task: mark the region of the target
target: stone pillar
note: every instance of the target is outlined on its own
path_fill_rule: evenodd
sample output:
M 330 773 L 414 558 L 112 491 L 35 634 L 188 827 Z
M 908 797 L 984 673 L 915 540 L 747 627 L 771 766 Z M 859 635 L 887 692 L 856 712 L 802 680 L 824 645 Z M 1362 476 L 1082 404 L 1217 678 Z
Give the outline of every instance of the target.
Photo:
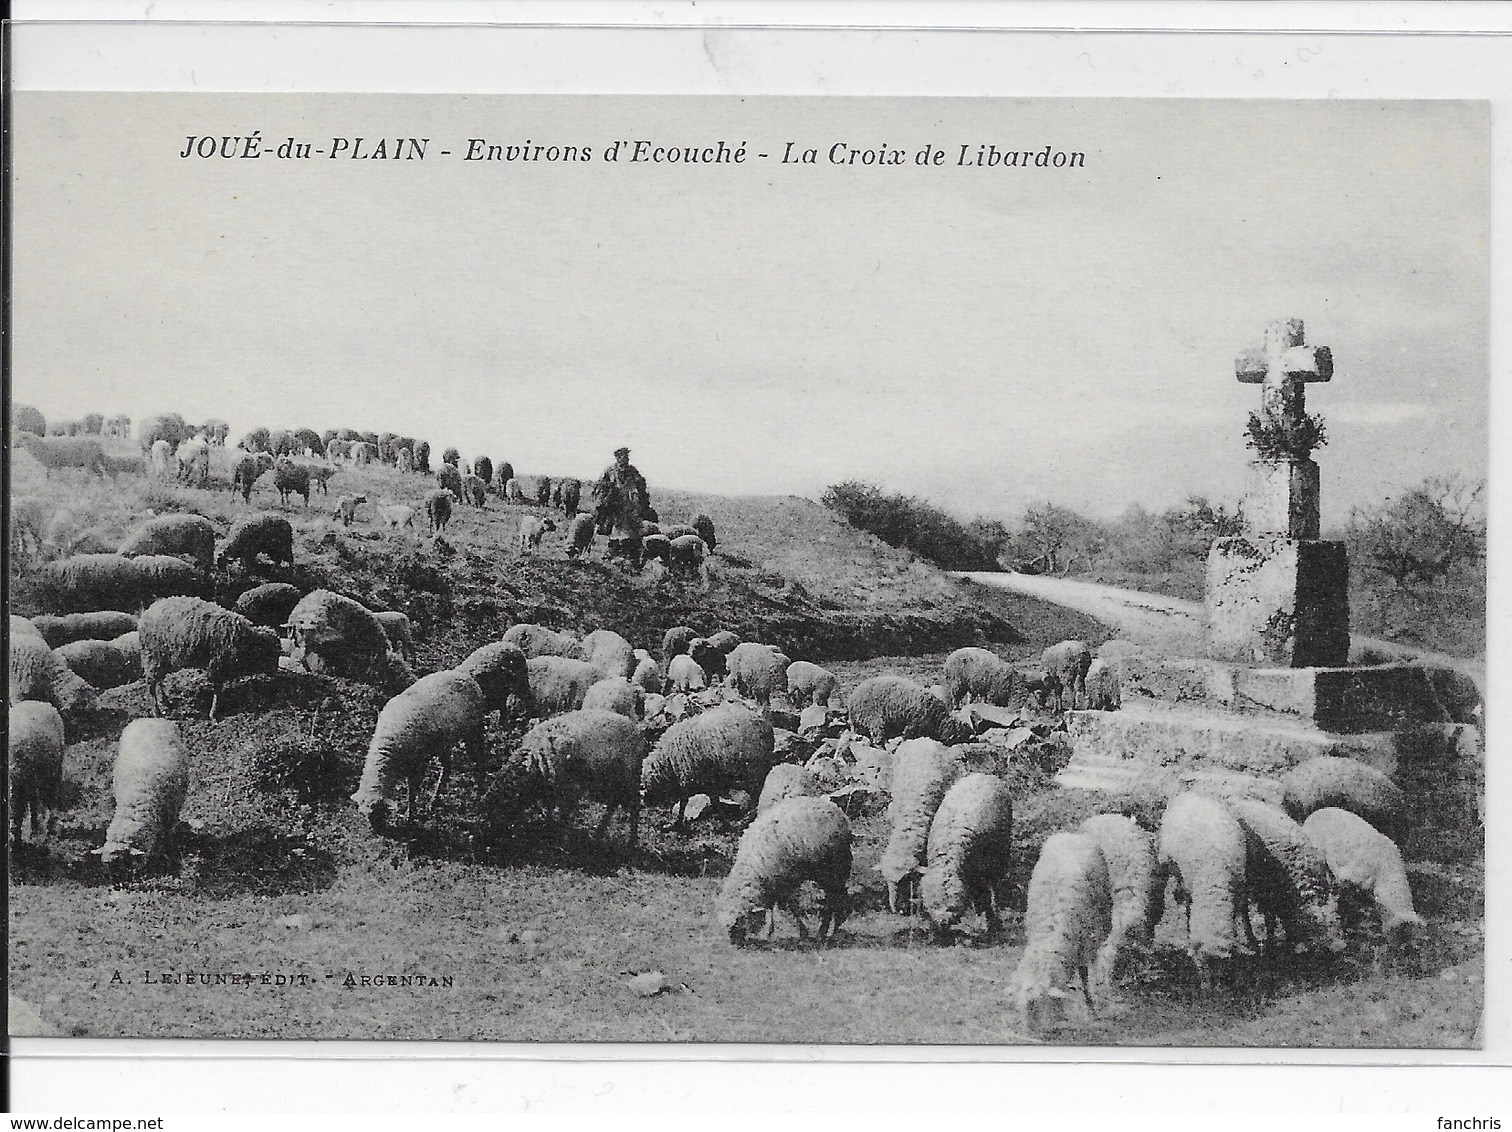
M 1293 539 L 1314 540 L 1320 538 L 1320 475 L 1318 465 L 1310 459 L 1272 462 L 1258 461 L 1251 464 L 1251 488 L 1244 502 L 1243 510 L 1247 528 L 1256 534 L 1275 535 Z
M 1348 566 L 1344 543 L 1256 534 L 1216 539 L 1207 561 L 1206 600 L 1210 652 L 1215 658 L 1277 667 L 1339 667 L 1347 664 L 1349 651 Z

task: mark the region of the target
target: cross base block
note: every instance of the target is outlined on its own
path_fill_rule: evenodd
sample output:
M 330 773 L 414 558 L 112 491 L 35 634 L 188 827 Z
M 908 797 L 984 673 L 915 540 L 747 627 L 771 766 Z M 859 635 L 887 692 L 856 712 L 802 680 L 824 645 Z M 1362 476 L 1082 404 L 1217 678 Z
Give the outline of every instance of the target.
M 1206 596 L 1209 655 L 1219 659 L 1275 667 L 1343 667 L 1349 662 L 1348 559 L 1343 542 L 1299 539 L 1256 534 L 1216 539 L 1208 558 Z

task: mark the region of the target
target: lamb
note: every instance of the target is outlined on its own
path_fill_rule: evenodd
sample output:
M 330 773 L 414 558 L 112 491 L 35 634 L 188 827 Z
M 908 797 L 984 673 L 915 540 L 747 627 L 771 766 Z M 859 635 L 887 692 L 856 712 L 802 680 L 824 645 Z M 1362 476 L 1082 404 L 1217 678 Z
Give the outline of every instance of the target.
M 541 721 L 522 738 L 520 752 L 529 767 L 542 779 L 559 809 L 559 817 L 564 823 L 572 807 L 582 798 L 603 803 L 606 808 L 595 835 L 603 840 L 614 811 L 623 808 L 629 816 L 629 845 L 632 851 L 637 841 L 640 804 L 641 769 L 646 753 L 646 742 L 634 721 L 617 712 L 588 707 Z
M 712 553 L 716 547 L 715 528 L 712 518 L 703 513 L 697 513 L 690 523 L 694 531 L 706 546 L 708 552 Z
M 850 692 L 847 702 L 851 727 L 879 744 L 900 736 L 907 738 L 928 737 L 945 739 L 954 736 L 948 725 L 949 707 L 915 681 L 903 676 L 885 674 L 867 679 Z
M 597 681 L 590 686 L 583 699 L 583 709 L 599 709 L 614 712 L 638 723 L 644 715 L 644 690 L 623 677 L 609 677 Z
M 1071 973 L 1077 973 L 1089 1014 L 1095 1015 L 1090 973 L 1099 958 L 1099 949 L 1111 930 L 1111 887 L 1108 867 L 1096 841 L 1087 834 L 1063 831 L 1051 835 L 1042 847 L 1029 881 L 1025 917 L 1026 949 L 1010 983 L 1010 993 L 1018 1011 L 1033 1027 L 1058 1022 Z
M 71 717 L 94 710 L 97 705 L 96 690 L 72 671 L 63 659 L 42 641 L 25 635 L 11 637 L 9 649 L 9 703 L 13 705 L 23 701 L 41 701 L 49 703 L 63 715 Z
M 416 651 L 413 638 L 411 621 L 407 615 L 400 611 L 380 611 L 373 613 L 387 636 L 391 651 L 398 653 L 407 663 L 414 664 Z
M 704 571 L 704 563 L 707 553 L 707 547 L 695 533 L 670 539 L 667 566 L 675 573 L 684 573 L 691 577 L 698 576 Z
M 27 451 L 43 466 L 44 474 L 49 476 L 53 469 L 78 468 L 103 476 L 106 472 L 105 456 L 101 442 L 95 437 L 40 437 L 28 432 L 19 432 L 15 437 L 16 444 Z
M 517 554 L 521 556 L 538 551 L 545 533 L 557 529 L 554 520 L 527 514 L 521 521 L 518 535 Z
M 427 493 L 424 498 L 424 507 L 427 517 L 431 534 L 435 535 L 443 532 L 449 523 L 452 512 L 452 497 L 445 489 L 436 489 Z
M 192 565 L 176 557 L 151 555 L 128 559 L 116 553 L 74 555 L 45 565 L 37 573 L 38 590 L 52 607 L 64 610 L 95 611 L 140 609 L 158 597 L 197 592 L 203 588 L 204 578 Z
M 209 571 L 214 563 L 216 536 L 215 528 L 208 519 L 196 514 L 168 514 L 149 519 L 121 544 L 117 553 L 127 557 L 153 555 L 186 556 L 192 558 L 202 571 Z
M 726 652 L 720 650 L 703 638 L 696 638 L 688 645 L 688 654 L 702 669 L 709 683 L 721 682 L 727 675 L 727 661 Z
M 318 589 L 304 596 L 291 612 L 287 624 L 292 630 L 294 647 L 291 656 L 295 663 L 312 672 L 342 676 L 378 686 L 393 692 L 408 687 L 416 679 L 402 658 L 390 655 L 389 637 L 378 617 L 356 601 L 328 590 Z
M 480 508 L 484 508 L 487 492 L 487 486 L 483 479 L 476 475 L 468 475 L 463 479 L 462 486 L 464 500 L 474 506 Z
M 791 662 L 787 656 L 773 646 L 747 642 L 737 645 L 727 657 L 728 685 L 744 697 L 754 700 L 764 706 L 769 704 L 772 696 L 787 690 L 787 669 Z
M 1100 657 L 1093 660 L 1088 669 L 1085 680 L 1086 707 L 1090 710 L 1107 711 L 1118 710 L 1121 706 L 1121 684 L 1117 668 L 1106 659 Z
M 1355 813 L 1400 845 L 1408 831 L 1406 795 L 1386 774 L 1355 759 L 1333 756 L 1319 756 L 1300 763 L 1282 776 L 1283 808 L 1294 821 L 1301 822 L 1318 809 L 1332 806 Z
M 558 632 L 531 623 L 523 623 L 511 627 L 503 635 L 503 640 L 519 647 L 527 658 L 551 655 L 582 659 L 580 641 L 570 634 Z
M 636 649 L 634 655 L 637 661 L 636 667 L 630 678 L 631 682 L 649 694 L 661 694 L 665 687 L 665 680 L 661 668 L 646 650 Z
M 458 666 L 456 670 L 472 676 L 485 695 L 485 711 L 496 710 L 502 727 L 507 713 L 509 696 L 517 697 L 527 717 L 535 708 L 525 653 L 514 643 L 502 641 L 485 645 L 476 650 Z
M 238 461 L 233 472 L 232 479 L 233 492 L 240 488 L 245 503 L 250 503 L 250 496 L 254 485 L 259 478 L 274 468 L 275 460 L 271 453 L 259 452 L 252 454 L 245 454 Z
M 532 698 L 536 712 L 543 717 L 580 709 L 589 688 L 602 678 L 602 673 L 590 663 L 568 657 L 547 655 L 527 658 L 527 671 Z
M 281 504 L 287 507 L 289 494 L 301 495 L 304 507 L 308 507 L 310 492 L 310 472 L 308 467 L 297 463 L 289 456 L 278 457 L 274 467 L 274 487 L 279 492 Z
M 983 648 L 967 647 L 953 651 L 943 665 L 944 683 L 952 708 L 973 701 L 1007 707 L 1021 703 L 1025 689 L 1024 677 L 1013 667 L 988 650 Z
M 1278 807 L 1251 798 L 1235 797 L 1227 799 L 1226 804 L 1245 832 L 1247 844 L 1246 893 L 1261 908 L 1267 927 L 1267 951 L 1275 945 L 1275 924 L 1279 919 L 1291 947 L 1319 944 L 1334 950 L 1342 949 L 1336 889 L 1325 857 L 1308 839 L 1301 826 Z M 1247 904 L 1241 905 L 1247 933 L 1253 944 Z
M 1416 912 L 1402 856 L 1395 842 L 1357 814 L 1338 807 L 1323 807 L 1310 814 L 1301 827 L 1309 840 L 1322 853 L 1340 889 L 1341 914 L 1347 907 L 1351 924 L 1357 922 L 1359 911 L 1374 905 L 1387 946 L 1412 946 L 1423 927 L 1422 917 Z
M 51 837 L 60 800 L 65 739 L 63 720 L 56 709 L 47 702 L 28 701 L 11 705 L 7 722 L 8 745 L 10 835 L 13 847 L 20 848 L 22 841 L 24 820 L 29 814 L 31 835 L 34 840 Z
M 290 614 L 301 598 L 299 590 L 289 583 L 272 582 L 256 586 L 238 596 L 233 606 L 234 611 L 246 617 L 255 624 L 267 628 L 279 629 L 288 622 Z
M 108 689 L 131 683 L 143 677 L 138 634 L 134 631 L 123 635 L 118 641 L 84 640 L 70 642 L 59 647 L 55 652 L 72 671 L 96 689 Z
M 662 647 L 662 658 L 664 663 L 670 665 L 672 658 L 678 655 L 688 653 L 691 642 L 697 637 L 696 631 L 690 627 L 679 625 L 668 629 L 663 636 Z
M 380 517 L 390 530 L 397 532 L 400 527 L 407 527 L 413 530 L 414 526 L 415 508 L 402 505 L 388 505 L 377 508 Z
M 567 556 L 572 557 L 587 556 L 593 547 L 596 532 L 594 518 L 590 513 L 575 515 L 568 524 L 566 535 L 567 539 Z
M 821 794 L 817 781 L 807 769 L 797 764 L 783 763 L 772 768 L 763 783 L 757 806 L 757 815 L 763 814 L 777 804 L 790 797 L 812 797 Z
M 138 627 L 138 618 L 128 613 L 113 611 L 98 611 L 61 615 L 39 615 L 27 622 L 49 646 L 55 648 L 73 642 L 85 640 L 109 640 L 123 633 L 131 632 Z
M 775 738 L 771 724 L 743 704 L 725 704 L 674 724 L 663 735 L 645 762 L 642 781 L 648 805 L 677 800 L 678 810 L 674 828 L 682 829 L 688 799 L 697 792 L 717 796 L 730 787 L 744 788 L 752 799 L 758 799 L 760 787 L 773 762 Z
M 471 676 L 452 669 L 427 675 L 389 700 L 379 714 L 357 791 L 350 797 L 360 813 L 367 817 L 374 832 L 383 833 L 388 829 L 392 795 L 401 777 L 407 782 L 407 823 L 413 825 L 418 817 L 417 802 L 424 776 L 433 757 L 441 763 L 441 773 L 427 806 L 432 812 L 449 778 L 452 747 L 461 742 L 471 758 L 481 794 L 485 771 L 484 715 L 486 710 L 483 692 Z
M 832 697 L 837 693 L 839 684 L 837 677 L 827 669 L 807 661 L 795 661 L 788 666 L 785 674 L 788 697 L 796 705 L 810 705 L 827 707 Z
M 339 496 L 332 513 L 332 517 L 340 520 L 344 526 L 350 526 L 356 517 L 356 511 L 358 506 L 368 501 L 365 494 Z
M 685 693 L 701 690 L 707 686 L 707 679 L 703 668 L 696 663 L 691 656 L 684 653 L 673 656 L 668 668 L 668 684 L 672 690 Z
M 849 912 L 848 884 L 852 863 L 852 835 L 849 822 L 837 805 L 825 798 L 796 797 L 786 799 L 757 817 L 741 838 L 734 863 L 715 904 L 715 918 L 733 945 L 740 946 L 765 918 L 769 937 L 774 929 L 777 908 L 785 909 L 797 923 L 801 939 L 809 933 L 797 907 L 798 890 L 803 881 L 812 881 L 822 889 L 823 899 L 818 936 L 821 942 L 837 932 Z
M 915 905 L 917 879 L 926 862 L 930 827 L 947 791 L 964 772 L 964 763 L 951 749 L 931 738 L 918 738 L 904 741 L 896 750 L 888 811 L 889 839 L 878 866 L 886 887 L 889 909 L 895 913 L 906 913 Z
M 243 573 L 250 573 L 258 556 L 263 554 L 274 564 L 294 565 L 292 527 L 287 518 L 275 513 L 261 512 L 238 519 L 233 523 L 217 557 L 217 563 L 224 570 L 232 560 L 241 562 Z
M 106 833 L 104 845 L 97 852 L 107 867 L 123 858 L 144 864 L 161 851 L 175 826 L 190 785 L 188 750 L 176 724 L 165 719 L 136 719 L 129 722 L 121 734 L 113 772 L 114 815 Z
M 998 893 L 1010 874 L 1012 845 L 1012 802 L 1007 782 L 988 774 L 968 774 L 956 781 L 945 794 L 931 824 L 927 849 L 927 864 L 919 880 L 919 903 L 938 933 L 958 924 L 970 906 L 983 913 L 989 934 L 1001 929 L 996 907 L 1002 901 Z
M 1066 640 L 1045 649 L 1042 655 L 1043 675 L 1043 686 L 1047 697 L 1053 694 L 1056 711 L 1085 702 L 1086 678 L 1092 659 L 1091 650 L 1084 641 Z
M 1236 944 L 1236 925 L 1246 884 L 1247 838 L 1237 818 L 1217 800 L 1188 791 L 1174 798 L 1166 808 L 1158 835 L 1157 866 L 1162 875 L 1171 876 L 1176 882 L 1172 897 L 1186 908 L 1188 948 L 1204 990 L 1211 986 L 1211 962 L 1231 958 Z
M 1094 981 L 1110 991 L 1121 971 L 1135 954 L 1148 954 L 1152 944 L 1154 929 L 1163 911 L 1164 877 L 1158 869 L 1152 837 L 1131 818 L 1120 814 L 1101 814 L 1085 819 L 1079 830 L 1096 842 L 1106 863 L 1112 895 L 1112 926 L 1100 951 L 1094 971 Z
M 162 716 L 161 682 L 168 673 L 185 668 L 204 669 L 212 690 L 209 719 L 214 722 L 220 694 L 231 679 L 277 673 L 282 650 L 278 634 L 255 625 L 242 615 L 194 597 L 167 597 L 153 603 L 141 616 L 139 634 L 143 675 L 155 714 Z
M 436 473 L 438 488 L 443 489 L 450 493 L 458 504 L 463 502 L 463 489 L 461 475 L 456 465 L 449 463 L 443 463 Z
M 628 640 L 619 634 L 609 630 L 600 629 L 589 633 L 582 640 L 579 647 L 582 658 L 595 666 L 606 677 L 622 677 L 627 679 L 634 672 L 636 664 L 633 647 Z

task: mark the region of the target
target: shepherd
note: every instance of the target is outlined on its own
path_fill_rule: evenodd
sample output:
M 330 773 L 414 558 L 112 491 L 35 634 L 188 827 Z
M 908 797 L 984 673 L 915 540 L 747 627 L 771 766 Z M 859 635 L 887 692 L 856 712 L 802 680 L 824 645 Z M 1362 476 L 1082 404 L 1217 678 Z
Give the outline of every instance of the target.
M 608 538 L 606 558 L 621 556 L 635 563 L 639 562 L 642 522 L 653 518 L 646 481 L 639 471 L 629 462 L 630 449 L 622 447 L 614 452 L 614 462 L 603 473 L 595 485 L 594 494 L 595 504 L 594 517 L 597 531 Z

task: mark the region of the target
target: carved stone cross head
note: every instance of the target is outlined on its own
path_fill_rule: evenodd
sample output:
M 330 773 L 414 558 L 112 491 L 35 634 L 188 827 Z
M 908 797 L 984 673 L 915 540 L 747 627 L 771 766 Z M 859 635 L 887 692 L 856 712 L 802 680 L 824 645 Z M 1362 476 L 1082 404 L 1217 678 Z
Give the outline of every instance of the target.
M 1304 325 L 1301 319 L 1273 320 L 1267 325 L 1263 345 L 1243 351 L 1236 360 L 1236 374 L 1238 382 L 1262 384 L 1262 410 L 1272 423 L 1289 433 L 1305 418 L 1305 383 L 1328 382 L 1334 373 L 1331 352 L 1328 347 L 1304 346 Z

